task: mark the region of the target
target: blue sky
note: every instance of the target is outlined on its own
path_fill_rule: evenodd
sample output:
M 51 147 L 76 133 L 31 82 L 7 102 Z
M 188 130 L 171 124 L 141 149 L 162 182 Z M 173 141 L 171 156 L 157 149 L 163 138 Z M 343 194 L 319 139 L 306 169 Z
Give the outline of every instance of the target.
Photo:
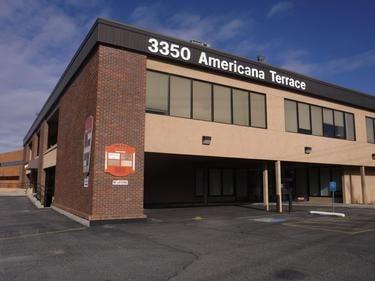
M 102 17 L 142 27 L 188 40 L 195 39 L 210 43 L 211 47 L 253 59 L 258 55 L 265 55 L 267 63 L 293 70 L 316 78 L 375 95 L 375 1 L 325 1 L 321 0 L 313 1 L 294 0 L 287 1 L 120 1 L 88 0 L 84 1 L 0 0 L 0 152 L 22 147 L 22 139 L 87 32 L 97 17 Z

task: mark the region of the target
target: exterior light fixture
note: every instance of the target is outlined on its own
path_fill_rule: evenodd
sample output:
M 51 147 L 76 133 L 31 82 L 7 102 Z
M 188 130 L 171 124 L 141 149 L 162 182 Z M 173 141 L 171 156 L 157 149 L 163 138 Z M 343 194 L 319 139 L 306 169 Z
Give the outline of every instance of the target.
M 312 150 L 312 147 L 306 147 L 304 148 L 305 154 L 311 154 Z
M 211 136 L 202 136 L 202 145 L 210 145 L 211 143 Z
M 372 159 L 375 160 L 375 153 L 373 154 L 372 155 Z

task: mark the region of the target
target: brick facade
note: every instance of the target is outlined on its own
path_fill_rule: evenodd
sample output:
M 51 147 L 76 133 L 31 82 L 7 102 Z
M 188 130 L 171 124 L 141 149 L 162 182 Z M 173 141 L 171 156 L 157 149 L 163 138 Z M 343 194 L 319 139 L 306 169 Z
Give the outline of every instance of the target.
M 59 126 L 54 205 L 81 217 L 92 220 L 143 218 L 144 147 L 145 102 L 146 88 L 146 57 L 138 54 L 103 46 L 99 46 L 66 91 L 59 104 Z M 123 143 L 136 148 L 136 172 L 124 178 L 115 177 L 104 172 L 105 158 L 105 146 L 118 143 Z M 94 117 L 94 126 L 89 185 L 88 189 L 83 187 L 83 148 L 84 126 L 86 118 L 91 115 Z M 128 186 L 114 187 L 111 181 L 115 179 L 126 179 L 130 182 Z
M 95 118 L 98 69 L 98 52 L 94 50 L 94 52 L 69 86 L 59 104 L 59 117 L 56 166 L 54 205 L 79 216 L 89 219 L 92 211 L 93 186 L 93 182 L 95 174 L 91 172 L 88 189 L 83 187 L 83 147 L 84 127 L 86 118 L 91 115 Z M 96 157 L 93 154 L 91 164 Z M 95 134 L 95 127 L 93 133 Z
M 109 219 L 143 218 L 144 148 L 145 101 L 146 91 L 146 56 L 140 55 L 122 50 L 101 46 L 99 46 L 99 74 L 96 117 L 95 124 L 96 132 L 95 143 L 94 190 L 92 218 L 96 220 Z M 118 143 L 123 143 L 136 148 L 135 173 L 123 178 L 118 178 L 104 172 L 105 152 L 105 146 Z M 113 187 L 111 181 L 115 179 L 128 179 L 129 186 Z
M 47 148 L 48 130 L 48 126 L 46 121 L 44 121 L 41 125 L 39 132 L 39 138 L 38 136 L 37 140 L 39 143 L 39 148 L 38 159 L 39 157 L 38 166 L 38 173 L 37 177 L 40 190 L 40 200 L 42 204 L 44 204 L 45 198 L 45 172 L 43 168 L 43 162 L 44 158 L 43 155 Z
M 0 167 L 0 188 L 22 188 L 22 172 L 23 168 L 22 165 L 18 165 L 14 166 L 8 166 Z M 22 161 L 23 157 L 23 150 L 18 150 L 16 151 L 6 152 L 0 154 L 0 163 L 4 163 L 12 161 Z M 18 179 L 15 178 L 18 177 Z

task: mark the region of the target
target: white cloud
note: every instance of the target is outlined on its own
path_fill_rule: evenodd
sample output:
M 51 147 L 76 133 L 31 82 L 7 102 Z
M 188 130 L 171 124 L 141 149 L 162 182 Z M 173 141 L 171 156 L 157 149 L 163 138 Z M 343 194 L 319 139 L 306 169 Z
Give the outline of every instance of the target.
M 375 65 L 375 49 L 372 49 L 367 51 L 352 55 L 352 56 L 336 59 L 334 59 L 328 62 L 326 66 L 329 71 L 334 74 L 339 73 L 354 71 L 363 68 Z
M 8 0 L 1 0 L 0 5 L 0 24 L 1 28 L 0 39 L 0 94 L 0 151 L 5 151 L 21 147 L 23 138 L 36 116 L 36 112 L 38 112 L 56 84 L 61 74 L 97 15 L 106 13 L 106 7 L 102 8 L 95 5 L 95 1 L 90 1 L 90 4 L 80 5 L 69 1 L 60 3 L 37 0 L 33 1 L 23 0 L 18 1 Z M 63 8 L 69 6 L 67 10 Z
M 234 19 L 230 15 L 226 16 L 219 15 L 208 17 L 203 17 L 199 14 L 183 12 L 170 15 L 164 15 L 164 9 L 159 3 L 151 6 L 142 6 L 138 7 L 131 13 L 130 18 L 132 24 L 158 32 L 180 38 L 186 40 L 194 39 L 209 43 L 212 45 L 218 45 L 246 31 L 251 30 L 253 23 L 251 19 L 244 17 L 238 17 Z
M 217 14 L 209 17 L 204 17 L 196 13 L 181 12 L 170 15 L 166 14 L 166 9 L 160 3 L 149 6 L 141 6 L 136 8 L 131 14 L 129 18 L 131 23 L 137 26 L 186 40 L 193 39 L 208 43 L 214 48 L 227 51 L 238 55 L 247 56 L 251 56 L 254 60 L 257 55 L 262 54 L 279 43 L 274 40 L 265 43 L 261 42 L 250 36 L 251 32 L 255 29 L 255 23 L 253 19 L 247 15 L 230 15 L 232 14 L 221 15 Z
M 372 66 L 375 66 L 375 49 L 370 50 L 366 51 L 349 56 L 340 58 L 334 58 L 330 60 L 326 61 L 321 61 L 311 62 L 311 59 L 309 59 L 309 53 L 304 50 L 295 50 L 286 52 L 283 56 L 281 67 L 290 70 L 308 75 L 319 76 L 321 77 L 325 75 L 333 75 L 342 73 L 346 73 Z
M 274 16 L 277 15 L 284 13 L 292 9 L 294 6 L 293 2 L 289 1 L 283 1 L 281 2 L 276 3 L 278 4 L 273 5 L 267 14 L 267 18 L 268 16 L 269 18 Z

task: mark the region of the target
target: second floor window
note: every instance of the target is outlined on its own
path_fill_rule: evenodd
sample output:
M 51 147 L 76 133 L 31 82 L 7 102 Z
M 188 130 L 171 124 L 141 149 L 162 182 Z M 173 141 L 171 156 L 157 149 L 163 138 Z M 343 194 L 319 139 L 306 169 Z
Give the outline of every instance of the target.
M 232 124 L 262 128 L 267 128 L 266 107 L 266 96 L 262 94 L 215 84 L 203 81 L 152 71 L 147 71 L 146 112 L 188 118 L 206 121 L 210 121 L 228 124 Z
M 375 124 L 375 118 L 366 117 L 366 124 L 367 138 L 367 142 L 370 143 L 375 143 L 375 138 L 374 133 L 375 135 L 375 128 L 374 130 Z
M 291 132 L 336 138 L 345 139 L 355 141 L 355 134 L 354 115 L 351 113 L 340 111 L 300 102 L 285 99 L 284 103 L 285 117 L 285 128 L 287 132 Z

